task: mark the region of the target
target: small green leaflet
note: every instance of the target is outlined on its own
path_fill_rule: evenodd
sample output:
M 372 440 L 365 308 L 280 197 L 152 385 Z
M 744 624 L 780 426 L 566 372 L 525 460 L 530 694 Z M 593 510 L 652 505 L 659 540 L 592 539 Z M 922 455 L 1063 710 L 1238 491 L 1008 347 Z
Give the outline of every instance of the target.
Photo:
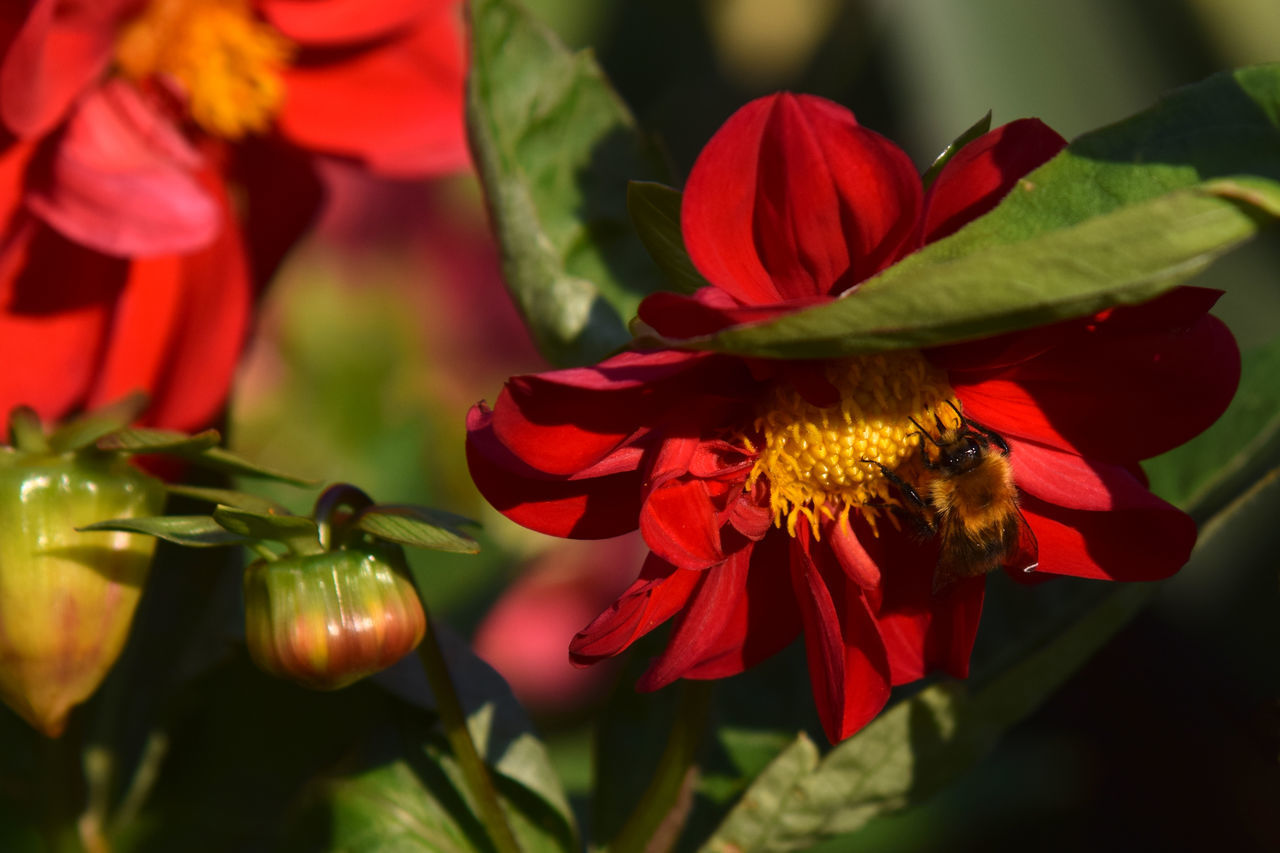
M 383 504 L 372 506 L 362 511 L 353 522 L 353 527 L 383 539 L 401 544 L 449 552 L 473 554 L 479 552 L 479 543 L 457 529 L 462 525 L 476 525 L 472 520 L 443 511 L 408 505 Z
M 222 526 L 211 516 L 160 516 L 153 517 L 107 520 L 77 529 L 85 532 L 100 531 L 119 531 L 149 535 L 180 545 L 191 547 L 217 547 L 248 544 L 253 539 L 228 530 Z

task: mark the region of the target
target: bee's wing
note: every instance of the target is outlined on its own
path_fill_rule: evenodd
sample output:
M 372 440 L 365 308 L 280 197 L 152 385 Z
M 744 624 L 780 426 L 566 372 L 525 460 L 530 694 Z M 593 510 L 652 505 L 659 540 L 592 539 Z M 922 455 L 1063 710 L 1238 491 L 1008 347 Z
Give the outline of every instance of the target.
M 1016 544 L 1011 550 L 1002 565 L 1008 571 L 1027 574 L 1034 572 L 1038 566 L 1038 542 L 1033 530 L 1020 509 L 1015 508 L 1018 519 L 1018 536 Z

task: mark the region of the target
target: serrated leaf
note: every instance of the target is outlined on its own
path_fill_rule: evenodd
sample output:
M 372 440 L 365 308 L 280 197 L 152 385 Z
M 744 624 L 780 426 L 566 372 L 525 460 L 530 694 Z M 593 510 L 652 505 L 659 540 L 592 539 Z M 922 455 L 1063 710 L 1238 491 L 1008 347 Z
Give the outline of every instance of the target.
M 279 515 L 288 512 L 286 508 L 272 500 L 255 495 L 228 489 L 192 486 L 181 484 L 167 484 L 164 489 L 171 494 L 183 496 L 258 513 Z
M 691 261 L 684 243 L 681 227 L 681 191 L 656 182 L 632 181 L 627 184 L 627 204 L 631 219 L 642 243 L 673 289 L 688 294 L 708 285 Z
M 247 537 L 228 530 L 217 522 L 212 516 L 160 516 L 150 517 L 107 520 L 77 529 L 84 531 L 119 531 L 145 534 L 188 547 L 217 547 L 248 544 L 251 540 Z
M 321 551 L 318 527 L 315 521 L 309 517 L 256 512 L 220 505 L 213 513 L 213 519 L 226 530 L 245 538 L 255 540 L 268 540 L 284 543 L 300 553 L 317 553 Z
M 553 33 L 512 0 L 477 0 L 469 4 L 472 62 L 467 95 L 467 117 L 473 151 L 502 253 L 505 279 L 542 352 L 555 364 L 589 364 L 629 340 L 625 325 L 641 298 L 660 284 L 629 222 L 624 195 L 627 180 L 664 177 L 630 113 L 610 86 L 589 52 L 571 53 Z
M 967 129 L 947 146 L 937 157 L 922 176 L 923 189 L 928 190 L 938 175 L 955 154 L 966 145 L 990 131 L 992 116 L 990 109 L 984 116 Z
M 148 397 L 145 393 L 139 392 L 127 396 L 112 404 L 86 413 L 69 421 L 55 430 L 49 437 L 50 447 L 56 454 L 80 449 L 96 443 L 100 438 L 125 427 L 140 416 L 148 404 Z
M 831 357 L 888 348 L 926 346 L 1002 332 L 1153 297 L 1186 278 L 1257 231 L 1264 214 L 1275 216 L 1280 170 L 1280 64 L 1221 74 L 1179 91 L 1131 119 L 1080 137 L 1058 156 L 1030 174 L 988 215 L 895 264 L 843 299 L 748 328 L 734 329 L 693 344 L 704 348 L 790 358 Z M 1161 223 L 1159 228 L 1143 228 L 1144 216 Z
M 362 511 L 353 522 L 353 527 L 383 539 L 405 545 L 457 553 L 478 553 L 480 544 L 457 528 L 464 524 L 477 524 L 469 519 L 448 512 L 415 506 L 383 504 L 370 507 Z
M 941 262 L 936 259 L 947 248 L 945 239 L 888 269 L 845 298 L 761 324 L 730 329 L 708 338 L 664 343 L 735 353 L 782 358 L 827 358 L 902 348 L 917 348 L 986 336 L 1098 312 L 1112 306 L 1148 301 L 1202 270 L 1214 259 L 1253 236 L 1261 224 L 1256 208 L 1244 208 L 1227 193 L 1259 192 L 1270 203 L 1280 199 L 1280 183 L 1216 181 L 1135 204 L 1012 244 L 988 246 Z M 1035 194 L 1037 188 L 1013 191 Z
M 177 431 L 142 427 L 133 427 L 113 431 L 96 440 L 97 447 L 101 450 L 143 454 L 160 453 L 182 455 L 197 453 L 217 445 L 222 440 L 217 430 L 211 429 L 191 435 Z

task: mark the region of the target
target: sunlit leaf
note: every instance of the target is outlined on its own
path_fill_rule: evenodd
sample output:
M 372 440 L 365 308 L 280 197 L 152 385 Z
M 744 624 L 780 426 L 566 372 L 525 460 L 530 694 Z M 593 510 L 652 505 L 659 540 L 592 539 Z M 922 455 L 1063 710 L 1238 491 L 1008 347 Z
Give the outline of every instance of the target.
M 469 4 L 472 41 L 467 113 L 475 157 L 502 252 L 506 281 L 542 352 L 556 364 L 590 363 L 628 340 L 625 324 L 641 298 L 661 283 L 630 224 L 624 200 L 627 180 L 663 177 L 653 155 L 628 110 L 609 85 L 591 54 L 569 52 L 550 31 L 512 0 L 477 0 Z
M 210 429 L 191 435 L 177 431 L 151 428 L 136 427 L 117 430 L 99 438 L 96 443 L 99 449 L 143 454 L 148 453 L 168 453 L 178 455 L 199 453 L 215 446 L 220 442 L 221 438 L 217 430 Z
M 120 531 L 146 534 L 180 545 L 192 547 L 214 547 L 246 544 L 252 540 L 248 537 L 226 529 L 210 516 L 161 516 L 153 517 L 107 520 L 80 528 L 84 531 Z
M 112 404 L 86 413 L 65 423 L 54 431 L 49 438 L 50 447 L 57 453 L 67 452 L 89 446 L 108 434 L 124 428 L 140 416 L 148 404 L 148 395 L 139 392 L 127 396 Z
M 242 537 L 255 540 L 269 540 L 285 543 L 301 553 L 314 553 L 320 550 L 317 523 L 309 517 L 258 512 L 225 506 L 219 506 L 214 510 L 213 517 L 218 524 L 229 531 Z
M 280 514 L 286 512 L 285 508 L 274 501 L 260 496 L 228 489 L 192 486 L 174 483 L 167 483 L 164 488 L 171 494 L 187 497 L 263 514 Z
M 458 529 L 461 525 L 476 523 L 448 512 L 415 506 L 382 504 L 370 507 L 360 512 L 352 526 L 383 539 L 401 544 L 456 553 L 478 553 L 480 544 Z

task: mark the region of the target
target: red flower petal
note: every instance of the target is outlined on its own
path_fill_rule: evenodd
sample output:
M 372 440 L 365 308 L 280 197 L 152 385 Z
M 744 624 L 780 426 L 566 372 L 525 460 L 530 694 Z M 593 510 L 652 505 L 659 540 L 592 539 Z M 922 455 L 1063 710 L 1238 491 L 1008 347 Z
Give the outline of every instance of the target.
M 301 147 L 357 158 L 379 173 L 396 177 L 413 177 L 450 172 L 466 167 L 469 161 L 463 117 L 465 54 L 459 17 L 453 5 L 441 6 L 435 14 L 425 15 L 412 32 L 336 61 L 327 56 L 310 64 L 305 57 L 286 72 L 286 98 L 276 122 L 282 134 Z
M 371 4 L 365 0 L 258 0 L 258 7 L 263 17 L 288 38 L 305 46 L 328 45 L 346 45 L 385 36 L 408 26 L 424 15 L 447 9 L 456 16 L 458 3 L 453 0 L 382 0 Z
M 703 569 L 722 563 L 726 557 L 721 548 L 716 511 L 705 483 L 697 479 L 670 481 L 650 492 L 641 509 L 639 519 L 639 529 L 644 540 L 655 553 L 672 564 L 687 569 Z
M 947 163 L 931 187 L 925 203 L 923 242 L 927 243 L 944 238 L 990 210 L 1011 190 L 1018 180 L 1056 155 L 1068 142 L 1038 119 L 1021 119 L 994 129 L 965 146 Z
M 731 326 L 760 322 L 828 300 L 826 296 L 809 296 L 794 300 L 781 301 L 764 305 L 741 305 L 726 291 L 718 287 L 703 287 L 690 296 L 664 291 L 655 292 L 644 299 L 637 310 L 640 319 L 660 334 L 670 338 L 688 338 L 710 334 Z
M 1239 376 L 1239 352 L 1229 329 L 1214 317 L 1202 314 L 1187 328 L 1182 325 L 1185 306 L 1203 303 L 1203 291 L 1182 288 L 1152 303 L 1111 312 L 1040 356 L 999 371 L 952 371 L 949 377 L 969 416 L 993 430 L 1108 461 L 1124 462 L 1156 456 L 1188 440 L 1215 421 L 1233 397 Z
M 657 690 L 679 678 L 715 679 L 737 674 L 785 648 L 800 631 L 800 618 L 786 572 L 782 569 L 787 539 L 778 535 L 756 549 L 743 549 L 719 566 L 703 571 L 703 576 L 685 608 L 681 612 L 666 648 L 636 684 L 639 691 Z
M 1145 484 L 1125 466 L 1083 458 L 1075 454 L 1011 437 L 1006 439 L 1011 447 L 1010 460 L 1018 487 L 1025 492 L 1064 508 L 1094 511 L 1103 511 L 1119 507 L 1139 505 L 1151 496 Z
M 66 3 L 59 0 L 33 0 L 24 21 L 14 35 L 0 66 L 0 118 L 15 135 L 30 139 L 48 132 L 61 120 L 72 103 L 109 65 L 114 47 L 116 21 L 132 4 L 132 0 L 97 0 L 87 3 Z
M 107 254 L 130 256 L 184 253 L 210 244 L 221 225 L 217 205 L 192 173 L 200 159 L 166 120 L 152 110 L 134 89 L 120 82 L 97 89 L 82 99 L 47 162 L 37 169 L 26 199 L 32 212 L 73 240 Z
M 671 405 L 687 405 L 687 388 L 699 386 L 709 370 L 727 366 L 742 370 L 730 360 L 709 358 L 704 355 L 661 351 L 653 353 L 623 353 L 593 367 L 570 369 L 511 378 L 500 395 L 493 414 L 493 428 L 498 438 L 529 465 L 551 474 L 571 475 L 599 462 L 636 431 L 661 420 Z
M 1039 542 L 1039 564 L 1036 574 L 1052 574 L 1122 581 L 1147 581 L 1164 579 L 1179 570 L 1188 560 L 1196 538 L 1195 525 L 1189 516 L 1147 492 L 1135 490 L 1109 511 L 1094 512 L 1063 508 L 1029 495 L 1023 496 L 1022 509 Z
M 850 525 L 846 516 L 833 524 L 827 525 L 826 531 L 833 554 L 839 564 L 851 581 L 865 590 L 874 589 L 881 580 L 880 568 L 871 557 Z
M 834 744 L 857 731 L 875 716 L 888 700 L 890 683 L 890 668 L 885 649 L 869 607 L 859 588 L 847 580 L 839 569 L 822 571 L 816 563 L 810 546 L 807 522 L 802 520 L 791 548 L 791 579 L 803 621 L 806 653 L 816 705 L 826 734 Z
M 481 404 L 468 412 L 466 452 L 471 477 L 487 500 L 504 515 L 522 525 L 555 536 L 586 539 L 610 538 L 635 529 L 640 507 L 641 479 L 635 468 L 639 463 L 639 455 L 628 456 L 629 466 L 611 474 L 580 479 L 552 476 L 529 466 L 496 438 L 492 426 L 492 412 Z
M 682 230 L 693 263 L 708 280 L 745 304 L 763 304 L 839 293 L 897 259 L 911 236 L 921 204 L 919 179 L 908 157 L 892 143 L 858 125 L 850 111 L 822 98 L 781 94 L 756 100 L 734 113 L 703 149 L 687 181 L 682 207 Z
M 85 249 L 35 221 L 13 230 L 0 256 L 0 362 L 10 367 L 0 371 L 0 413 L 21 404 L 30 405 L 47 421 L 64 416 L 81 403 L 93 383 L 114 303 L 123 285 L 128 263 Z
M 576 665 L 585 666 L 618 654 L 671 617 L 683 607 L 704 573 L 677 568 L 650 554 L 643 567 L 640 576 L 620 598 L 572 639 L 569 647 L 570 661 Z

